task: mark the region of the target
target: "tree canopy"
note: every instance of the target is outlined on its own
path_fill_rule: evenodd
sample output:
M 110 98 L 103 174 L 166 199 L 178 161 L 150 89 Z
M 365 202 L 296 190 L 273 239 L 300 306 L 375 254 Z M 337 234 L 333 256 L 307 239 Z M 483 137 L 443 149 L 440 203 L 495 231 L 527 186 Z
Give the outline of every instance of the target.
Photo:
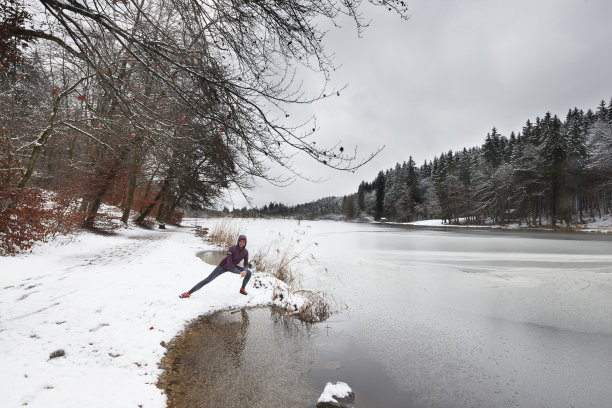
M 247 193 L 257 178 L 283 186 L 297 177 L 309 178 L 307 170 L 293 166 L 295 155 L 302 154 L 327 167 L 351 172 L 370 160 L 377 151 L 361 156 L 331 140 L 317 140 L 317 128 L 313 120 L 294 124 L 287 110 L 338 94 L 328 85 L 335 63 L 325 45 L 325 32 L 320 24 L 350 17 L 358 34 L 368 25 L 361 14 L 362 1 L 304 0 L 285 1 L 257 0 L 39 0 L 35 1 L 7 0 L 0 5 L 0 116 L 1 147 L 0 166 L 4 180 L 4 206 L 19 211 L 19 197 L 27 190 L 42 189 L 53 192 L 66 205 L 78 204 L 85 227 L 94 227 L 104 202 L 122 206 L 126 223 L 131 210 L 139 211 L 140 222 L 154 214 L 161 223 L 176 218 L 178 207 L 204 208 L 229 187 Z M 370 0 L 405 19 L 406 3 L 393 0 Z M 315 92 L 304 85 L 304 71 L 317 73 L 321 84 Z M 274 164 L 288 170 L 283 174 L 272 174 L 269 169 Z M 0 232 L 6 236 L 9 226 L 0 226 Z

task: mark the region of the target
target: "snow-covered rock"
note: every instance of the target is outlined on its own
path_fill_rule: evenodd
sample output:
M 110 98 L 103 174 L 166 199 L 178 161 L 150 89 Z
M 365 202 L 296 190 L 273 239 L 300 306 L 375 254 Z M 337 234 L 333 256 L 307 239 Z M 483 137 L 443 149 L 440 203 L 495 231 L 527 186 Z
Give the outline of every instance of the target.
M 323 392 L 318 400 L 317 408 L 336 408 L 345 407 L 344 403 L 353 401 L 355 397 L 350 387 L 345 382 L 340 382 L 332 383 L 328 382 Z

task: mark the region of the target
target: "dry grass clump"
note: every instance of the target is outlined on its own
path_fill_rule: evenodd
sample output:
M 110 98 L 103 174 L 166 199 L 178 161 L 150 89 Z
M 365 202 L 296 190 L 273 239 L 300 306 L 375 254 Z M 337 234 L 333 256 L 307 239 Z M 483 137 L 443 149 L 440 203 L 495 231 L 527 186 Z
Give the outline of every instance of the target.
M 242 226 L 241 224 L 236 222 L 230 218 L 224 218 L 216 223 L 209 231 L 209 235 L 210 239 L 213 243 L 226 248 L 233 245 L 237 244 L 237 239 L 240 234 Z
M 297 266 L 301 259 L 301 252 L 295 252 L 294 242 L 289 242 L 286 246 L 281 249 L 279 241 L 275 241 L 260 249 L 253 258 L 253 262 L 259 270 L 265 271 L 281 281 L 292 287 L 296 286 L 299 282 L 300 275 L 297 271 Z
M 302 295 L 306 300 L 304 303 L 295 314 L 300 320 L 310 323 L 322 322 L 329 318 L 333 311 L 331 306 L 336 303 L 329 294 L 320 291 L 300 290 L 294 292 L 294 293 Z

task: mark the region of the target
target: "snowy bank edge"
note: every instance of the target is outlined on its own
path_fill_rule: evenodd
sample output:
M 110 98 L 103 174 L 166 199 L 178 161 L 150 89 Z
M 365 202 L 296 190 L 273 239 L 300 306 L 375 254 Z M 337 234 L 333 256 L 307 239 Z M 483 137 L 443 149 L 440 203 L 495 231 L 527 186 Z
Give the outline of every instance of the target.
M 95 406 L 103 401 L 106 406 L 126 406 L 161 407 L 166 405 L 166 397 L 156 386 L 156 380 L 163 370 L 158 366 L 166 351 L 164 344 L 181 333 L 195 318 L 225 310 L 275 306 L 294 311 L 303 304 L 304 298 L 291 292 L 285 283 L 267 274 L 255 271 L 251 282 L 259 282 L 258 287 L 250 287 L 248 296 L 238 295 L 239 282 L 233 274 L 224 274 L 190 299 L 178 299 L 181 290 L 204 278 L 215 266 L 206 264 L 194 256 L 197 251 L 218 249 L 196 237 L 190 228 L 170 227 L 165 231 L 128 228 L 119 230 L 116 235 L 103 237 L 88 233 L 61 239 L 54 243 L 37 245 L 31 253 L 1 259 L 3 268 L 20 273 L 0 275 L 0 301 L 3 305 L 3 321 L 0 328 L 0 348 L 9 351 L 0 357 L 0 378 L 9 390 L 4 397 L 9 406 Z M 49 359 L 49 354 L 60 348 L 67 350 L 62 358 Z M 105 393 L 105 389 L 114 389 L 113 394 Z
M 375 224 L 402 225 L 406 225 L 425 228 L 438 228 L 442 229 L 453 228 L 476 229 L 514 230 L 517 231 L 555 231 L 585 233 L 598 233 L 605 234 L 612 233 L 612 216 L 608 217 L 603 217 L 599 220 L 580 225 L 573 225 L 568 228 L 564 226 L 559 226 L 553 230 L 550 226 L 534 227 L 525 226 L 515 223 L 502 225 L 498 224 L 462 224 L 444 223 L 442 219 L 437 219 L 409 222 L 394 222 L 390 221 L 386 222 L 371 222 Z

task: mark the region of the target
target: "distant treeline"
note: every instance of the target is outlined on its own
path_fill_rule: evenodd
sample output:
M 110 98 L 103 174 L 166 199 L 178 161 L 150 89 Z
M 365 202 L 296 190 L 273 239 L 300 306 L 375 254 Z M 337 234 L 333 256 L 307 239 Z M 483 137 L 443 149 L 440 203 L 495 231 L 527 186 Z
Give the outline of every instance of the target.
M 401 222 L 437 218 L 456 223 L 461 221 L 477 224 L 491 221 L 502 224 L 513 222 L 534 226 L 579 223 L 612 212 L 612 100 L 607 104 L 603 100 L 595 112 L 570 108 L 564 120 L 549 112 L 533 121 L 528 120 L 520 132 L 503 136 L 494 127 L 480 147 L 465 148 L 461 151 L 443 153 L 417 167 L 412 157 L 390 169 L 383 171 L 371 182 L 362 181 L 355 194 L 342 197 L 330 197 L 294 207 L 276 203 L 250 210 L 237 210 L 239 214 L 251 216 L 285 216 L 303 218 L 315 218 L 332 214 L 342 214 L 347 219 L 368 215 L 378 220 L 384 219 Z
M 343 218 L 343 205 L 346 201 L 346 198 L 333 196 L 323 198 L 307 203 L 301 204 L 294 206 L 289 206 L 282 203 L 272 202 L 262 207 L 234 209 L 230 211 L 229 209 L 225 208 L 222 214 L 213 214 L 216 215 L 229 215 L 241 217 L 257 218 L 262 217 L 281 217 L 301 219 L 316 219 L 329 217 L 332 218 Z

